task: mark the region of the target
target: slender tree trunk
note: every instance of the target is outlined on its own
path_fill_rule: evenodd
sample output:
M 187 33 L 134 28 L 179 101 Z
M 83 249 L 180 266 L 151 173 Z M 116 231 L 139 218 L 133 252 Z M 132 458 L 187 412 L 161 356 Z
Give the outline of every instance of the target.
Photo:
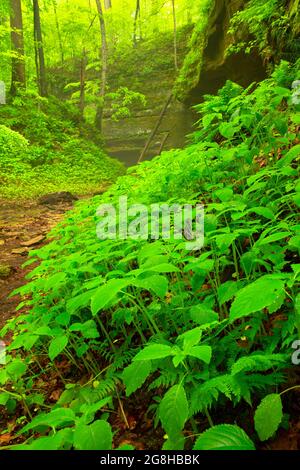
M 179 70 L 178 69 L 178 50 L 177 43 L 177 21 L 176 17 L 175 0 L 172 0 L 173 21 L 174 35 L 174 61 L 175 71 Z
M 97 9 L 99 20 L 101 40 L 101 45 L 100 56 L 102 64 L 101 83 L 99 96 L 100 102 L 97 107 L 96 117 L 95 122 L 96 127 L 102 132 L 102 126 L 104 105 L 106 88 L 107 79 L 108 57 L 108 52 L 106 32 L 106 28 L 101 0 L 96 0 Z
M 137 0 L 136 7 L 135 15 L 134 20 L 134 29 L 133 42 L 135 46 L 137 42 L 137 27 L 138 21 L 140 14 L 140 0 Z
M 84 118 L 85 100 L 85 94 L 86 76 L 87 56 L 85 48 L 83 48 L 81 61 L 80 72 L 80 100 L 79 104 L 81 117 L 82 119 Z
M 12 61 L 12 67 L 11 88 L 10 92 L 15 97 L 18 87 L 26 88 L 26 78 L 25 67 L 24 48 L 23 25 L 21 2 L 21 0 L 10 0 L 10 15 L 11 37 L 11 45 L 13 54 Z
M 104 0 L 104 6 L 106 10 L 110 9 L 112 7 L 112 3 L 111 0 Z
M 36 57 L 37 75 L 40 96 L 47 96 L 47 85 L 45 64 L 42 33 L 41 27 L 40 12 L 39 4 L 38 0 L 33 0 L 34 20 L 34 40 Z
M 62 43 L 62 39 L 59 22 L 57 11 L 57 5 L 56 0 L 53 0 L 53 5 L 55 20 L 57 32 L 59 46 L 61 59 L 61 64 L 63 67 L 64 63 L 64 52 Z

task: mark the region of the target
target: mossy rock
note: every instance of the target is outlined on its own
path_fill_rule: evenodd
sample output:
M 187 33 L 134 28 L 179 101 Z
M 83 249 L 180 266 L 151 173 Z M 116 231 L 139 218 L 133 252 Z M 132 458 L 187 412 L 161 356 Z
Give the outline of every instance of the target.
M 1 264 L 0 262 L 0 279 L 4 279 L 8 277 L 10 277 L 9 276 L 11 272 L 11 267 L 9 265 Z

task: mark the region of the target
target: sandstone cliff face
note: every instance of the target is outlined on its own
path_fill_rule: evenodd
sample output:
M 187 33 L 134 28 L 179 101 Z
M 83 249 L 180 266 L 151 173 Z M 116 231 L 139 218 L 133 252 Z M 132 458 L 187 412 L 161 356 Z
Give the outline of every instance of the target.
M 225 84 L 226 80 L 232 80 L 246 87 L 254 81 L 258 81 L 265 78 L 265 69 L 263 65 L 263 61 L 258 52 L 247 55 L 241 52 L 227 57 L 226 49 L 232 43 L 232 38 L 228 32 L 231 18 L 247 2 L 243 0 L 202 0 L 199 5 L 199 14 L 200 20 L 195 26 L 194 31 L 187 30 L 181 38 L 180 57 L 181 71 L 176 81 L 172 61 L 172 38 L 162 51 L 153 50 L 153 62 L 156 62 L 158 54 L 170 56 L 169 66 L 155 68 L 133 83 L 133 76 L 146 66 L 150 64 L 152 59 L 151 54 L 145 58 L 146 64 L 137 62 L 135 71 L 129 70 L 123 78 L 128 87 L 145 94 L 148 103 L 146 108 L 135 109 L 131 117 L 114 122 L 107 111 L 104 126 L 104 135 L 110 154 L 118 157 L 129 164 L 135 164 L 149 135 L 157 122 L 159 115 L 170 92 L 174 88 L 176 98 L 171 105 L 163 120 L 158 132 L 147 153 L 146 158 L 156 155 L 161 148 L 161 144 L 165 140 L 164 149 L 182 147 L 186 141 L 186 135 L 193 131 L 193 123 L 196 119 L 196 114 L 192 111 L 191 106 L 200 103 L 204 94 L 214 93 Z M 118 86 L 119 78 L 112 82 L 112 87 Z
M 204 19 L 208 18 L 201 27 L 195 28 L 190 45 L 190 51 L 187 55 L 180 75 L 175 88 L 176 95 L 179 99 L 193 104 L 200 101 L 203 94 L 210 93 L 215 93 L 228 79 L 236 82 L 243 86 L 247 86 L 254 81 L 258 81 L 265 78 L 265 70 L 262 59 L 257 51 L 247 55 L 242 52 L 228 56 L 226 53 L 228 47 L 232 42 L 232 38 L 229 33 L 230 21 L 234 14 L 245 5 L 246 0 L 203 0 L 201 14 Z

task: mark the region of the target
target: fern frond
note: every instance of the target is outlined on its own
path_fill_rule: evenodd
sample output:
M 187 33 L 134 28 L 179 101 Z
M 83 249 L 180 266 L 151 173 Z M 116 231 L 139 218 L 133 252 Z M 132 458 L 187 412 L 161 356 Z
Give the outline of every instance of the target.
M 113 376 L 113 377 L 102 380 L 97 387 L 96 390 L 99 400 L 106 397 L 107 396 L 111 395 L 115 390 L 118 383 L 118 378 Z
M 275 367 L 285 367 L 288 362 L 288 356 L 285 354 L 271 354 L 267 355 L 261 354 L 252 354 L 254 355 L 242 357 L 232 365 L 231 370 L 231 374 L 234 375 L 238 374 L 242 372 L 262 371 L 266 371 L 274 368 Z
M 174 385 L 178 379 L 178 375 L 177 372 L 171 371 L 167 370 L 169 371 L 165 371 L 149 385 L 149 390 L 153 390 L 161 387 L 164 388 L 168 388 Z
M 232 379 L 230 375 L 225 374 L 211 379 L 200 385 L 194 389 L 191 396 L 190 415 L 192 416 L 209 408 L 213 405 L 213 403 L 219 399 L 220 394 L 222 394 L 226 397 L 231 400 L 234 392 L 235 387 L 233 386 Z

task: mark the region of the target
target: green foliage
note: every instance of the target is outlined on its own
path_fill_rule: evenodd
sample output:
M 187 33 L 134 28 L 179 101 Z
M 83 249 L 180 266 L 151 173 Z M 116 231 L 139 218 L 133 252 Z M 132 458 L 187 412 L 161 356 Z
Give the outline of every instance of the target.
M 159 406 L 159 417 L 162 423 L 164 429 L 168 435 L 168 439 L 172 442 L 178 442 L 179 438 L 181 437 L 180 434 L 188 418 L 188 403 L 185 391 L 182 385 L 180 384 L 172 387 L 168 391 L 163 398 Z
M 284 282 L 276 276 L 264 276 L 258 279 L 253 283 L 248 285 L 239 291 L 231 307 L 230 314 L 231 321 L 247 316 L 252 313 L 260 311 L 275 304 L 276 302 L 276 309 L 280 307 L 280 303 L 278 306 L 278 299 L 284 301 L 285 295 L 284 286 L 285 288 Z M 289 235 L 286 232 L 285 237 Z
M 241 49 L 245 50 L 249 54 L 256 48 L 258 48 L 263 57 L 268 61 L 284 59 L 292 61 L 299 57 L 299 0 L 293 0 L 288 2 L 285 0 L 250 0 L 246 5 L 244 9 L 236 13 L 231 22 L 231 31 L 235 36 L 236 40 L 229 50 L 235 52 Z M 245 35 L 245 27 L 248 31 Z M 240 35 L 242 30 L 244 34 Z
M 94 420 L 95 414 L 109 402 L 110 398 L 103 399 L 95 402 L 97 394 L 87 389 L 85 391 L 84 400 L 80 399 L 80 393 L 70 405 L 70 408 L 56 407 L 48 413 L 42 413 L 32 419 L 30 423 L 23 427 L 20 433 L 25 434 L 29 431 L 33 430 L 38 431 L 42 434 L 50 428 L 53 430 L 46 436 L 43 436 L 26 444 L 14 446 L 15 450 L 54 450 L 61 449 L 68 450 L 72 448 L 79 450 L 107 450 L 112 448 L 112 435 L 111 426 L 103 419 Z M 65 400 L 60 399 L 61 402 L 67 403 L 66 394 L 74 389 L 70 388 L 65 393 Z
M 15 179 L 22 176 L 22 173 L 26 172 L 30 168 L 28 164 L 29 153 L 28 148 L 28 141 L 21 135 L 17 132 L 13 131 L 4 125 L 0 125 L 0 177 L 1 189 L 11 177 L 12 173 Z
M 254 444 L 242 429 L 235 425 L 219 425 L 211 428 L 203 433 L 197 440 L 194 447 L 194 450 L 235 450 L 244 451 L 255 450 Z
M 136 392 L 154 396 L 148 412 L 168 435 L 163 449 L 180 449 L 193 446 L 188 432 L 195 434 L 201 421 L 201 430 L 229 409 L 233 417 L 230 427 L 213 428 L 198 439 L 196 448 L 255 448 L 242 430 L 232 425 L 240 424 L 235 407 L 242 404 L 246 413 L 251 413 L 253 401 L 277 390 L 286 380 L 286 371 L 291 365 L 291 345 L 298 336 L 299 254 L 299 183 L 298 179 L 299 147 L 297 136 L 297 106 L 292 99 L 292 84 L 299 74 L 298 68 L 283 63 L 268 80 L 246 90 L 230 82 L 214 97 L 209 96 L 198 109 L 201 114 L 198 128 L 187 148 L 163 153 L 160 157 L 130 169 L 103 195 L 80 203 L 51 234 L 53 242 L 31 253 L 28 264 L 40 261 L 28 276 L 28 283 L 17 290 L 29 312 L 10 321 L 0 335 L 13 331 L 14 339 L 8 347 L 8 363 L 0 372 L 0 383 L 5 396 L 0 397 L 7 407 L 23 405 L 28 421 L 34 405 L 30 400 L 32 388 L 39 374 L 32 358 L 43 358 L 47 372 L 65 361 L 70 363 L 75 374 L 88 378 L 87 383 L 69 388 L 69 377 L 65 377 L 66 389 L 54 408 L 70 408 L 76 416 L 71 423 L 62 422 L 60 432 L 79 426 L 77 448 L 84 446 L 89 436 L 105 433 L 105 442 L 111 443 L 108 427 L 103 424 L 93 424 L 107 419 L 96 411 L 98 402 L 111 395 L 113 405 Z M 125 194 L 131 202 L 149 205 L 155 203 L 205 203 L 205 245 L 202 251 L 189 251 L 182 240 L 134 240 L 130 239 L 98 240 L 96 236 L 97 209 L 100 204 L 113 203 L 118 209 L 119 197 Z M 269 412 L 267 399 L 256 414 L 256 429 L 265 439 L 271 435 L 271 429 L 261 430 L 262 415 Z M 61 434 L 50 443 L 64 449 L 73 447 L 75 442 Z M 40 399 L 37 417 L 47 409 Z M 49 427 L 42 438 L 55 438 Z M 279 420 L 277 411 L 276 423 L 271 420 L 273 433 Z
M 283 418 L 282 405 L 281 398 L 279 394 L 272 394 L 265 397 L 260 404 L 255 413 L 255 428 L 259 436 L 260 440 L 264 441 L 270 439 L 277 430 Z
M 130 117 L 132 110 L 133 106 L 142 105 L 144 108 L 146 105 L 146 99 L 144 95 L 140 93 L 130 90 L 126 87 L 120 87 L 116 92 L 110 93 L 106 96 L 112 101 L 111 105 L 112 115 L 113 120 L 117 121 L 125 117 Z
M 0 121 L 6 124 L 0 126 L 0 179 L 1 183 L 0 196 L 6 198 L 30 198 L 43 194 L 62 191 L 68 191 L 81 194 L 87 194 L 98 191 L 106 187 L 117 176 L 123 173 L 123 167 L 121 163 L 106 156 L 101 148 L 102 143 L 93 139 L 94 129 L 80 123 L 78 111 L 70 105 L 60 103 L 54 98 L 47 99 L 38 97 L 34 93 L 26 92 L 18 95 L 11 104 L 0 107 Z

